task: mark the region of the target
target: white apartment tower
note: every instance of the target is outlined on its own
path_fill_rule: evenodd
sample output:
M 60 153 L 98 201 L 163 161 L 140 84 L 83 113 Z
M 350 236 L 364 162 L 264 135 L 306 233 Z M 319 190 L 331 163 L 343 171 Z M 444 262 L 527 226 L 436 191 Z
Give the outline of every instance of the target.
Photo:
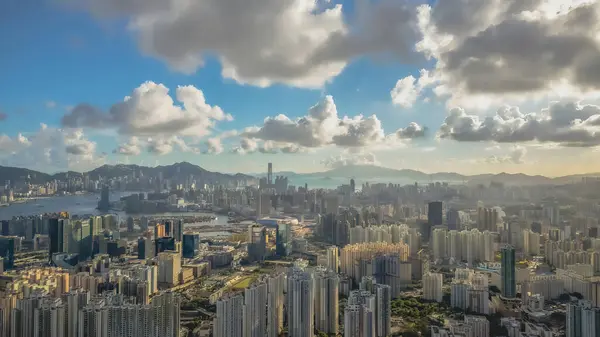
M 287 311 L 288 333 L 290 337 L 312 337 L 314 333 L 314 282 L 311 274 L 300 269 L 293 268 L 288 276 L 287 287 Z
M 213 322 L 213 333 L 214 337 L 243 337 L 243 315 L 244 299 L 241 293 L 220 299 L 216 304 L 216 316 Z
M 423 283 L 423 298 L 426 300 L 435 301 L 439 303 L 442 302 L 443 296 L 442 288 L 443 280 L 443 275 L 439 273 L 428 273 L 423 276 L 422 285 Z
M 245 290 L 243 312 L 243 337 L 264 337 L 267 333 L 267 309 L 268 291 L 266 283 L 259 283 L 253 285 Z
M 339 309 L 338 305 L 339 283 L 339 279 L 337 273 L 326 269 L 319 269 L 314 273 L 315 293 L 315 299 L 314 303 L 315 309 L 315 328 L 319 331 L 329 334 L 337 334 L 339 329 Z

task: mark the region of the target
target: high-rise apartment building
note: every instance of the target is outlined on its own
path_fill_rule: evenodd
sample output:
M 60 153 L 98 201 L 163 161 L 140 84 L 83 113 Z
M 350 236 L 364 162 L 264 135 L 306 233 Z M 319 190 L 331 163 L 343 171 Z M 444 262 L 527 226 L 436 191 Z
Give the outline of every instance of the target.
M 288 274 L 287 287 L 287 312 L 288 332 L 290 336 L 297 337 L 312 337 L 314 333 L 314 282 L 311 274 L 297 268 L 293 268 Z
M 268 292 L 267 309 L 267 337 L 278 337 L 281 333 L 283 329 L 284 317 L 284 301 L 285 303 L 284 291 L 286 279 L 286 275 L 282 273 L 269 277 L 267 281 Z
M 391 307 L 392 291 L 390 286 L 382 284 L 374 284 L 375 306 L 376 304 L 375 313 L 375 328 L 377 337 L 383 337 L 391 335 Z
M 439 273 L 428 273 L 423 276 L 422 285 L 423 283 L 423 299 L 431 301 L 442 302 L 443 296 L 442 286 L 443 284 L 443 275 Z
M 244 291 L 243 320 L 243 337 L 263 337 L 267 335 L 267 310 L 268 292 L 267 283 L 261 282 L 251 286 Z
M 509 245 L 507 245 L 501 249 L 501 290 L 504 297 L 510 298 L 514 298 L 516 295 L 516 267 L 515 248 Z
M 339 283 L 339 278 L 336 272 L 326 269 L 319 269 L 314 273 L 315 295 L 315 299 L 314 303 L 315 309 L 315 328 L 319 331 L 324 333 L 337 335 L 339 327 L 339 309 L 338 305 Z
M 331 246 L 327 248 L 326 259 L 327 257 L 327 268 L 331 270 L 336 273 L 339 271 L 339 250 L 337 246 Z
M 213 333 L 214 337 L 244 337 L 243 332 L 244 297 L 240 294 L 232 294 L 220 299 L 216 304 L 216 316 L 213 322 Z

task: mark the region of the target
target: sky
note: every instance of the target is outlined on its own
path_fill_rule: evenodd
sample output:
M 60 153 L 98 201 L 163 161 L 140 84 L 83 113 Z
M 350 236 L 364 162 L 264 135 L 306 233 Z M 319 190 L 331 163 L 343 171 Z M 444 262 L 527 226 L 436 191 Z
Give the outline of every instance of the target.
M 373 164 L 391 168 L 469 174 L 508 172 L 556 176 L 600 171 L 600 2 L 594 0 L 106 0 L 10 0 L 0 1 L 0 165 L 24 167 L 50 173 L 67 170 L 86 171 L 105 164 L 167 165 L 185 160 L 213 171 L 254 173 L 266 171 L 267 162 L 272 162 L 275 171 L 316 172 L 352 164 Z

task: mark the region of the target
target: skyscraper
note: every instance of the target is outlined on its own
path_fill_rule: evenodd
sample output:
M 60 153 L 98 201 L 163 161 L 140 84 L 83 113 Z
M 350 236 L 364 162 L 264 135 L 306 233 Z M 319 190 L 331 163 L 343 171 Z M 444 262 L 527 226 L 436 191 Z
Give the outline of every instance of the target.
M 174 221 L 173 235 L 172 235 L 178 242 L 182 242 L 183 241 L 184 225 L 184 221 L 181 219 L 179 219 Z
M 248 226 L 248 243 L 247 247 L 248 253 L 248 258 L 252 261 L 262 261 L 266 254 L 266 229 L 262 226 L 255 224 Z
M 314 284 L 312 276 L 307 272 L 295 268 L 288 274 L 287 299 L 287 318 L 289 335 L 295 337 L 312 337 L 314 329 Z
M 184 258 L 191 258 L 195 257 L 198 253 L 199 249 L 200 238 L 199 234 L 195 233 L 193 234 L 184 234 L 182 238 L 183 238 L 182 245 L 182 254 Z
M 216 316 L 213 322 L 214 337 L 243 337 L 243 319 L 244 297 L 240 294 L 231 295 L 221 298 L 216 304 Z
M 432 201 L 434 202 L 429 202 L 428 207 L 428 222 L 430 226 L 439 226 L 443 224 L 443 206 L 441 201 Z
M 271 187 L 272 183 L 273 183 L 273 168 L 272 163 L 268 163 L 267 181 L 268 186 Z
M 288 256 L 291 252 L 292 237 L 291 224 L 282 222 L 277 224 L 276 235 L 276 254 L 281 257 L 284 256 Z
M 339 327 L 338 321 L 339 319 L 338 296 L 339 292 L 339 279 L 336 272 L 326 269 L 317 269 L 314 275 L 315 291 L 315 300 L 314 304 L 315 308 L 315 328 L 319 331 L 324 333 L 337 335 Z
M 3 271 L 12 269 L 14 266 L 15 242 L 16 237 L 8 237 L 2 236 L 0 239 L 0 256 L 2 259 L 3 267 Z
M 281 333 L 283 329 L 284 301 L 284 290 L 286 279 L 286 274 L 280 274 L 269 277 L 267 283 L 268 289 L 267 312 L 267 337 L 278 337 Z
M 255 284 L 244 290 L 243 321 L 243 337 L 264 337 L 267 333 L 267 308 L 268 292 L 266 283 L 260 282 L 262 283 Z
M 392 291 L 390 286 L 382 284 L 374 284 L 374 290 L 376 305 L 375 315 L 376 321 L 376 336 L 383 337 L 391 335 L 391 305 Z
M 153 247 L 152 240 L 148 238 L 140 237 L 138 240 L 138 259 L 144 260 L 149 259 L 155 256 L 153 251 Z
M 515 255 L 515 248 L 509 245 L 507 245 L 501 249 L 501 275 L 502 295 L 507 298 L 514 298 L 516 295 L 516 279 L 515 270 L 516 266 Z
M 109 188 L 106 184 L 102 187 L 101 194 L 101 198 L 97 206 L 98 210 L 104 211 L 108 211 L 110 208 L 110 193 Z
M 339 272 L 339 250 L 337 246 L 331 246 L 327 248 L 327 267 L 334 272 L 337 273 Z
M 51 261 L 53 254 L 63 252 L 63 232 L 64 222 L 70 220 L 66 219 L 51 218 L 48 223 L 49 229 L 48 227 L 49 233 L 49 261 Z

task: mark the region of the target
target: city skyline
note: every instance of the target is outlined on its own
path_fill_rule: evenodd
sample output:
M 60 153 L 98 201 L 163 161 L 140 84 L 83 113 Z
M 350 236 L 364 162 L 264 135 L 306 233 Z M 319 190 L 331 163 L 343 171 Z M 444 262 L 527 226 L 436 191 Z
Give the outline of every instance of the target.
M 469 174 L 509 172 L 551 176 L 600 172 L 596 154 L 600 139 L 600 81 L 592 70 L 598 57 L 598 20 L 583 20 L 582 13 L 598 14 L 598 2 L 582 0 L 556 1 L 547 0 L 529 3 L 490 1 L 482 5 L 465 1 L 367 2 L 349 0 L 315 1 L 296 0 L 275 5 L 266 0 L 230 8 L 223 4 L 166 2 L 159 6 L 150 1 L 142 5 L 132 0 L 121 3 L 92 0 L 76 5 L 72 1 L 44 1 L 35 6 L 13 2 L 0 4 L 0 10 L 8 14 L 2 24 L 0 42 L 12 46 L 0 65 L 4 84 L 0 94 L 0 165 L 24 167 L 45 172 L 86 171 L 105 164 L 127 163 L 153 166 L 188 161 L 215 172 L 262 172 L 265 162 L 273 162 L 279 171 L 316 172 L 352 164 L 373 164 L 391 168 Z M 249 30 L 244 23 L 259 13 L 269 19 Z M 472 18 L 465 18 L 463 13 L 475 13 Z M 16 40 L 11 32 L 21 32 Z M 576 21 L 578 27 L 566 27 Z

